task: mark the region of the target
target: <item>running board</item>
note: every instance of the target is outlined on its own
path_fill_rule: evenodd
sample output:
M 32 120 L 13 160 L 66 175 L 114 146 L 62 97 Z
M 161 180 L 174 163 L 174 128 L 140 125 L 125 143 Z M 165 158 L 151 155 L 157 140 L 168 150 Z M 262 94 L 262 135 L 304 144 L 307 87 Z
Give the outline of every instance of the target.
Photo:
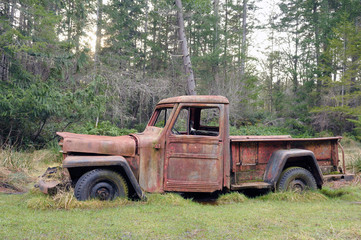
M 243 183 L 233 184 L 231 186 L 231 190 L 235 190 L 252 189 L 270 189 L 274 186 L 273 185 L 265 182 L 247 182 Z
M 334 174 L 332 175 L 323 175 L 323 179 L 328 182 L 333 181 L 341 181 L 339 180 L 352 181 L 354 179 L 355 175 L 353 174 Z

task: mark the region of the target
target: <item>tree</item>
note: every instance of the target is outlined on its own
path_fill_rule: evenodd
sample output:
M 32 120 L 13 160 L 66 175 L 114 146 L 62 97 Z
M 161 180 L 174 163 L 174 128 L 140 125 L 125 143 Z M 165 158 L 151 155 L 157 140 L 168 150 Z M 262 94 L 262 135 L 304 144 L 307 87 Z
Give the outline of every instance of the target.
M 186 93 L 189 95 L 195 95 L 197 94 L 195 88 L 195 81 L 192 66 L 189 52 L 188 47 L 185 31 L 183 13 L 183 9 L 181 0 L 175 0 L 175 3 L 178 9 L 177 10 L 178 25 L 179 29 L 178 32 L 182 50 L 182 55 L 186 77 L 187 77 L 187 88 Z

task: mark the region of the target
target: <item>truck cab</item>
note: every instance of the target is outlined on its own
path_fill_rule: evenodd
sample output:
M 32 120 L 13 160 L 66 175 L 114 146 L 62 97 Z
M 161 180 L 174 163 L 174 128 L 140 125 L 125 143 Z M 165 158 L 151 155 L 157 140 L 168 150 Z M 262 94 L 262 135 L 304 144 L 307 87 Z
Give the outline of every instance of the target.
M 213 192 L 229 185 L 229 168 L 230 164 L 229 153 L 228 108 L 229 102 L 225 97 L 217 96 L 183 96 L 181 97 L 169 98 L 159 102 L 144 132 L 140 134 L 133 134 L 139 142 L 140 166 L 139 172 L 140 174 L 139 182 L 141 187 L 147 191 L 156 192 L 170 191 L 189 192 Z M 149 142 L 149 138 L 143 138 L 148 135 L 155 137 Z

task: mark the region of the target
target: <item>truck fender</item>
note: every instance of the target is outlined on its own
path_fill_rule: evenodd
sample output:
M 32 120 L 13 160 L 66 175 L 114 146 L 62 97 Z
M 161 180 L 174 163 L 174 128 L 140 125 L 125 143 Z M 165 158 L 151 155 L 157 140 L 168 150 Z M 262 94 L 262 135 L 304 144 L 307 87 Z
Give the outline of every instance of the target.
M 67 169 L 71 168 L 88 167 L 97 167 L 116 166 L 120 166 L 124 171 L 131 184 L 135 191 L 137 195 L 140 199 L 144 200 L 146 197 L 134 175 L 128 163 L 124 157 L 120 156 L 67 156 L 63 161 L 63 168 L 67 168 Z
M 273 152 L 268 162 L 264 176 L 264 181 L 276 187 L 277 182 L 286 164 L 290 166 L 297 166 L 304 167 L 308 168 L 314 177 L 316 181 L 318 187 L 321 188 L 323 181 L 323 176 L 316 159 L 313 152 L 308 150 L 298 149 L 291 149 L 289 150 L 278 150 Z

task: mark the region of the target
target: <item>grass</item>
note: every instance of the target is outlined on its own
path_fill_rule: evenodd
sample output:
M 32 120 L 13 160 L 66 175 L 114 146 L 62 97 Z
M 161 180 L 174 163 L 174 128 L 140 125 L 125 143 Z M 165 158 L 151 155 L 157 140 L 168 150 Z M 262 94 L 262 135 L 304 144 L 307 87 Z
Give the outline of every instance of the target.
M 205 205 L 183 198 L 176 194 L 155 194 L 149 195 L 148 202 L 132 202 L 121 200 L 110 202 L 105 202 L 90 201 L 81 207 L 71 208 L 64 210 L 52 207 L 39 209 L 30 206 L 43 205 L 42 200 L 49 201 L 49 198 L 34 192 L 24 195 L 10 195 L 0 194 L 0 239 L 361 239 L 361 205 L 354 202 L 347 201 L 342 198 L 346 193 L 341 195 L 328 193 L 329 197 L 320 192 L 302 195 L 295 201 L 295 193 L 289 193 L 286 198 L 277 193 L 257 198 L 246 198 L 243 194 L 231 193 L 220 197 L 219 202 L 227 198 L 226 204 L 214 205 Z M 352 190 L 361 194 L 361 187 Z M 72 197 L 62 195 L 64 199 Z M 60 205 L 65 206 L 64 200 Z
M 259 197 L 249 198 L 242 194 L 235 192 L 222 195 L 213 204 L 203 204 L 184 198 L 177 194 L 149 194 L 146 202 L 120 199 L 110 202 L 93 201 L 80 202 L 75 199 L 72 192 L 63 192 L 53 197 L 47 196 L 36 190 L 20 195 L 0 194 L 0 239 L 361 239 L 361 182 L 358 176 L 353 183 L 339 188 L 329 185 L 318 191 L 299 194 L 290 192 L 272 193 Z M 29 152 L 16 152 L 11 149 L 0 150 L 0 182 L 7 182 L 22 187 L 29 187 L 48 166 L 59 164 L 59 157 L 49 150 Z M 355 157 L 359 148 L 355 145 L 354 155 L 345 155 Z

